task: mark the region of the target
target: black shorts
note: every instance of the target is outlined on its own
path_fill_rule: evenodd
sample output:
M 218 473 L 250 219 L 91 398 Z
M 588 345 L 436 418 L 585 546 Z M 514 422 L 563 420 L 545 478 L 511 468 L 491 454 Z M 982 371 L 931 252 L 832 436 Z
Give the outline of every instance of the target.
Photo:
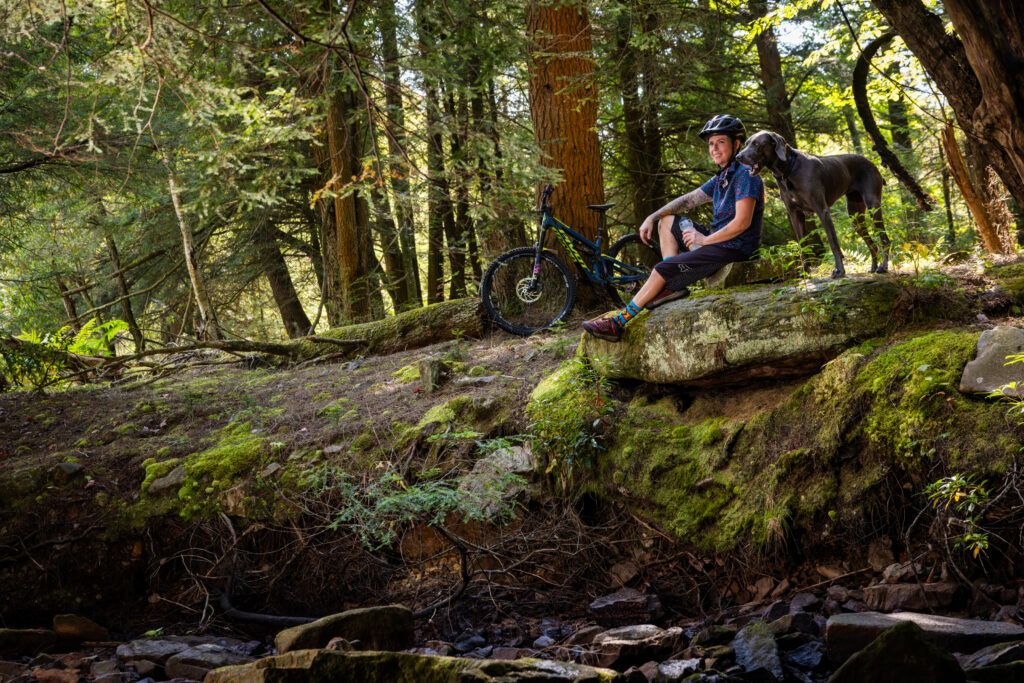
M 700 280 L 710 276 L 729 263 L 747 260 L 749 256 L 740 250 L 715 244 L 702 246 L 691 251 L 687 248 L 682 237 L 681 217 L 675 215 L 671 230 L 682 252 L 657 264 L 654 269 L 665 281 L 669 290 L 678 291 Z M 709 227 L 693 222 L 693 228 L 705 235 L 711 234 Z

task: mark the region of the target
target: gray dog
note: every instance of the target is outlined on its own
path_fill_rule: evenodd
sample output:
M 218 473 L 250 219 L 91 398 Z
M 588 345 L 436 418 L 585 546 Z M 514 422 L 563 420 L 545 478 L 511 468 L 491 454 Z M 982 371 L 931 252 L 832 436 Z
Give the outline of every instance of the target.
M 790 147 L 779 134 L 762 130 L 751 137 L 736 158 L 742 163 L 751 167 L 751 173 L 755 175 L 763 168 L 770 170 L 778 183 L 782 199 L 797 238 L 802 239 L 808 234 L 804 214 L 809 212 L 817 215 L 826 233 L 835 260 L 834 279 L 846 275 L 830 208 L 841 196 L 846 195 L 848 212 L 855 224 L 857 233 L 866 243 L 872 259 L 871 272 L 885 273 L 888 268 L 890 241 L 885 232 L 881 209 L 881 192 L 884 181 L 876 166 L 863 155 L 847 154 L 818 157 Z M 865 213 L 870 208 L 881 245 L 882 261 L 878 262 L 878 248 L 872 240 L 865 225 Z

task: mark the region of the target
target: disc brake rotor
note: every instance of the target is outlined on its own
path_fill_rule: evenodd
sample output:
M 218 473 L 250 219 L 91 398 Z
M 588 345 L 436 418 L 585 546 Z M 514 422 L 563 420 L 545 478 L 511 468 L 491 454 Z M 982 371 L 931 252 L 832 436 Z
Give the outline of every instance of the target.
M 542 290 L 538 283 L 535 282 L 533 277 L 527 277 L 519 281 L 516 286 L 517 297 L 522 301 L 526 303 L 534 303 L 539 300 L 542 294 Z

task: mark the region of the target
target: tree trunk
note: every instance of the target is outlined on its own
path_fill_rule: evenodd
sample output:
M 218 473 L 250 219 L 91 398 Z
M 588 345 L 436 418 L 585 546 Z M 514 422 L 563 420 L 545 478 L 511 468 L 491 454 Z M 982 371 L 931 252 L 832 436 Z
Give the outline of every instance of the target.
M 795 132 L 785 80 L 782 70 L 781 60 L 773 27 L 769 25 L 754 38 L 758 54 L 762 85 L 766 96 L 766 107 L 771 128 L 779 134 L 793 147 L 797 147 Z M 767 16 L 768 11 L 767 0 L 751 0 L 750 8 L 756 20 Z
M 863 154 L 863 147 L 860 134 L 856 125 L 856 121 L 854 109 L 848 104 L 844 104 L 842 110 L 856 154 Z
M 55 272 L 54 277 L 57 288 L 62 300 L 68 320 L 68 324 L 77 332 L 81 329 L 81 324 L 79 320 L 74 301 L 59 273 Z M 53 263 L 54 268 L 56 271 L 56 263 Z
M 349 86 L 333 85 L 328 80 L 328 105 L 326 122 L 328 138 L 328 149 L 332 173 L 333 206 L 337 231 L 336 238 L 343 317 L 354 323 L 370 319 L 368 271 L 366 253 L 369 236 L 365 202 L 349 186 L 361 174 L 360 155 L 362 148 L 359 120 L 356 115 L 357 99 L 355 91 Z
M 887 104 L 892 144 L 895 153 L 900 159 L 903 166 L 913 172 L 917 170 L 913 153 L 913 143 L 910 130 L 910 120 L 906 101 L 901 91 L 894 99 L 888 100 Z M 900 192 L 901 202 L 908 227 L 907 234 L 912 241 L 920 242 L 926 239 L 921 229 L 922 219 L 922 213 L 913 198 L 906 193 Z M 887 70 L 888 76 L 898 83 L 901 75 L 899 63 L 894 61 Z
M 930 210 L 934 201 L 920 186 L 905 168 L 899 158 L 892 152 L 877 125 L 868 100 L 866 91 L 868 71 L 870 61 L 879 49 L 890 41 L 896 35 L 891 31 L 887 31 L 866 45 L 858 59 L 853 73 L 852 84 L 853 95 L 857 109 L 866 130 L 873 143 L 874 148 L 887 168 L 892 172 L 915 198 L 919 206 L 924 210 Z
M 949 123 L 942 132 L 942 140 L 948 168 L 958 186 L 971 213 L 986 250 L 990 253 L 1002 253 L 1002 248 L 985 206 L 974 189 L 961 153 L 955 139 L 954 127 Z
M 639 49 L 631 40 L 633 32 L 631 22 L 639 22 L 644 33 L 656 31 L 658 18 L 653 9 L 644 4 L 635 15 L 624 11 L 618 18 L 616 37 L 618 51 L 619 83 L 623 101 L 623 124 L 625 137 L 626 169 L 632 186 L 633 206 L 632 225 L 637 225 L 664 204 L 666 199 L 665 177 L 662 165 L 661 131 L 658 113 L 657 77 L 652 48 Z
M 942 19 L 927 9 L 920 0 L 871 0 L 898 32 L 949 101 L 960 126 L 981 146 L 987 165 L 991 165 L 1019 205 L 1024 204 L 1024 72 L 1018 66 L 1024 41 L 1024 31 L 1021 27 L 1019 4 L 1014 0 L 947 0 L 944 4 L 946 12 L 963 41 L 945 32 Z
M 312 325 L 305 312 L 296 292 L 288 267 L 273 234 L 273 225 L 264 218 L 260 218 L 254 230 L 254 237 L 261 267 L 270 287 L 288 337 L 299 338 L 312 333 Z
M 215 341 L 222 339 L 218 321 L 205 283 L 197 264 L 193 244 L 193 238 L 191 229 L 186 222 L 182 211 L 174 173 L 168 165 L 168 182 L 172 203 L 181 234 L 185 261 L 199 315 L 199 321 L 196 338 Z
M 110 235 L 106 235 L 105 239 L 111 263 L 118 285 L 121 301 L 123 314 L 133 340 L 136 353 L 143 351 L 145 346 L 145 340 L 134 315 L 130 300 L 130 292 L 121 264 L 115 241 Z
M 416 248 L 413 201 L 410 193 L 409 168 L 406 159 L 408 152 L 408 138 L 405 131 L 401 78 L 396 32 L 397 18 L 395 14 L 394 0 L 381 0 L 380 7 L 382 18 L 381 37 L 384 62 L 385 100 L 388 114 L 385 121 L 385 131 L 387 136 L 391 170 L 390 179 L 393 194 L 394 218 L 397 228 L 405 276 L 406 297 L 402 300 L 404 306 L 422 306 L 422 294 Z
M 585 207 L 589 204 L 600 204 L 604 201 L 602 168 L 597 130 L 597 88 L 594 78 L 590 24 L 585 5 L 578 0 L 571 0 L 557 4 L 541 0 L 530 0 L 527 10 L 527 32 L 531 41 L 530 76 L 530 108 L 535 137 L 542 150 L 542 163 L 563 170 L 563 180 L 554 192 L 553 202 L 559 219 L 593 241 L 598 235 L 599 215 Z M 585 288 L 583 306 L 592 305 L 595 301 Z
M 462 298 L 466 296 L 466 272 L 469 232 L 470 228 L 468 212 L 468 175 L 466 171 L 465 146 L 465 125 L 466 107 L 464 97 L 459 93 L 459 102 L 456 106 L 455 97 L 450 91 L 445 98 L 448 120 L 452 127 L 450 138 L 450 157 L 449 166 L 452 170 L 451 174 L 454 179 L 454 191 L 455 199 L 453 221 L 445 221 L 445 233 L 450 266 L 450 299 Z
M 395 312 L 409 308 L 408 303 L 409 293 L 406 284 L 407 275 L 404 270 L 405 265 L 399 242 L 398 230 L 393 216 L 388 209 L 387 199 L 379 186 L 375 186 L 371 191 L 374 214 L 371 224 L 375 233 L 379 237 L 384 260 L 382 277 Z

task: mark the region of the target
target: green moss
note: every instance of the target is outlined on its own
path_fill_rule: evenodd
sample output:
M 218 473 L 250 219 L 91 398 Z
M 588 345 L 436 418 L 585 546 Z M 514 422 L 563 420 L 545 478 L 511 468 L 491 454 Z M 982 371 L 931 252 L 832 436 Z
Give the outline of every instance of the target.
M 116 427 L 114 431 L 119 435 L 124 435 L 130 432 L 137 431 L 138 427 L 132 423 L 128 423 Z
M 207 514 L 220 510 L 217 494 L 229 488 L 239 476 L 255 472 L 268 448 L 266 439 L 250 433 L 251 427 L 249 421 L 229 424 L 219 434 L 220 440 L 216 445 L 202 452 L 189 455 L 184 460 L 186 479 L 178 493 L 181 504 L 180 515 L 186 518 Z
M 837 522 L 852 527 L 864 523 L 866 502 L 887 477 L 937 477 L 950 470 L 997 474 L 1009 466 L 1019 448 L 1021 429 L 1007 417 L 1004 405 L 961 395 L 956 389 L 965 363 L 973 356 L 978 333 L 965 331 L 930 332 L 879 349 L 877 342 L 854 348 L 831 362 L 775 408 L 759 413 L 743 424 L 716 419 L 688 426 L 671 400 L 632 402 L 617 427 L 611 447 L 599 460 L 598 481 L 606 482 L 613 496 L 630 499 L 676 535 L 709 549 L 730 550 L 742 545 L 766 548 L 781 543 L 795 526 L 822 530 Z
M 405 384 L 417 381 L 420 379 L 419 361 L 404 366 L 392 373 L 392 376 L 398 378 L 401 383 Z
M 324 405 L 315 412 L 318 417 L 338 418 L 342 416 L 342 412 L 346 410 L 347 404 L 351 403 L 351 400 L 347 398 L 339 398 Z M 348 410 L 347 413 L 352 413 L 354 410 Z
M 442 423 L 450 423 L 455 422 L 457 418 L 472 402 L 471 396 L 458 396 L 444 403 L 436 405 L 429 409 L 420 420 L 419 425 L 421 427 L 433 422 Z
M 489 369 L 483 366 L 474 366 L 467 369 L 467 374 L 472 377 L 478 377 L 485 376 L 491 373 Z

